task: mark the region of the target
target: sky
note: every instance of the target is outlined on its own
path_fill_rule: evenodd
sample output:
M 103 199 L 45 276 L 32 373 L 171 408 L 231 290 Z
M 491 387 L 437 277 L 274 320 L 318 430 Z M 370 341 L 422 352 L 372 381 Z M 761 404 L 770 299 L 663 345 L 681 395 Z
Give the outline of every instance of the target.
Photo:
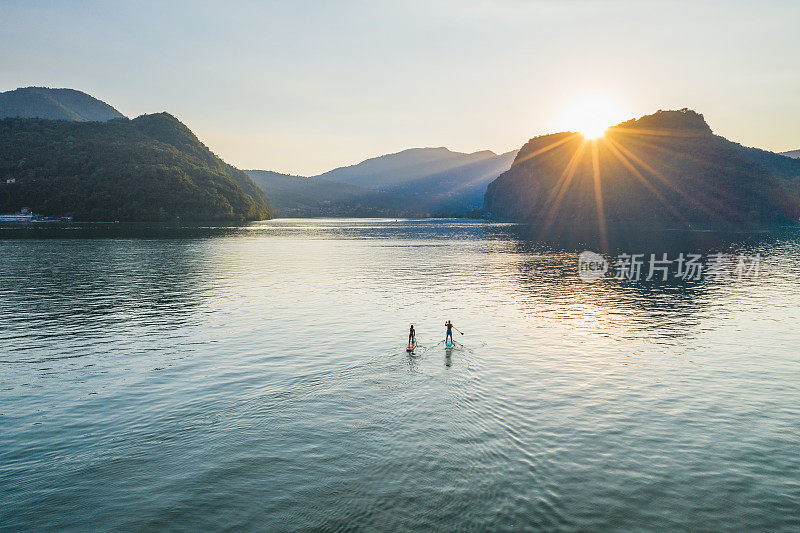
M 463 153 L 487 149 L 500 153 L 519 148 L 532 136 L 583 128 L 587 112 L 611 124 L 664 109 L 691 108 L 704 114 L 714 132 L 740 143 L 776 151 L 800 149 L 800 1 L 686 1 L 658 2 L 582 0 L 467 0 L 224 2 L 123 2 L 0 0 L 0 92 L 26 86 L 68 87 L 81 90 L 109 103 L 129 117 L 166 110 L 181 120 L 219 156 L 238 167 L 309 175 L 412 147 L 443 146 Z

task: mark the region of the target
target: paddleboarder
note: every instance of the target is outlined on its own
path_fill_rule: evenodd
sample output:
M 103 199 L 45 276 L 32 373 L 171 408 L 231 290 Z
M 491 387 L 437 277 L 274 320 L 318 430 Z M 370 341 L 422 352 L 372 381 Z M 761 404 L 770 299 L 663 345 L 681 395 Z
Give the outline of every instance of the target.
M 413 323 L 410 327 L 408 345 L 413 347 L 416 343 L 415 338 L 415 329 L 413 325 Z
M 451 344 L 454 343 L 452 330 L 453 326 L 452 322 L 448 319 L 448 320 L 445 325 L 446 327 L 446 338 L 445 340 L 446 344 L 447 344 L 448 337 L 449 339 Z

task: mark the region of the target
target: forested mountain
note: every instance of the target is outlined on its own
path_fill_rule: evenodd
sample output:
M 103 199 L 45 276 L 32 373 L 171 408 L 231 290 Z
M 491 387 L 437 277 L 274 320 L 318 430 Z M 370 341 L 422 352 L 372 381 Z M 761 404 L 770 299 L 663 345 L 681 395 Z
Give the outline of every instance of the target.
M 472 153 L 454 152 L 444 147 L 436 148 L 414 148 L 369 159 L 354 165 L 334 169 L 317 176 L 328 180 L 356 185 L 372 189 L 385 190 L 430 176 L 454 171 L 458 169 L 465 171 L 475 164 L 495 162 L 501 172 L 508 168 L 505 164 L 507 158 L 509 166 L 513 156 L 509 159 L 507 153 L 500 156 L 488 150 Z
M 702 115 L 687 109 L 676 111 L 663 111 L 617 125 L 596 141 L 587 141 L 579 134 L 567 132 L 541 136 L 530 140 L 520 151 L 512 167 L 489 185 L 485 197 L 485 211 L 496 218 L 534 222 L 544 231 L 572 228 L 596 228 L 605 224 L 626 223 L 655 227 L 726 227 L 747 228 L 793 221 L 800 217 L 800 161 L 766 151 L 745 147 L 713 134 Z
M 279 216 L 317 216 L 324 215 L 333 216 L 354 209 L 360 200 L 371 197 L 375 192 L 369 189 L 347 184 L 334 182 L 321 178 L 313 178 L 283 174 L 271 171 L 255 170 L 244 170 L 250 177 L 267 195 L 271 204 Z
M 497 155 L 489 151 L 468 154 L 451 151 L 445 148 L 416 148 L 369 159 L 356 165 L 338 168 L 320 175 L 308 178 L 293 176 L 267 171 L 246 171 L 262 188 L 282 215 L 293 216 L 462 216 L 481 207 L 486 184 L 511 166 L 515 152 Z
M 124 118 L 103 122 L 76 122 L 18 118 L 0 119 L 0 212 L 14 212 L 25 206 L 40 214 L 54 216 L 73 215 L 76 220 L 97 221 L 251 220 L 269 218 L 272 212 L 266 197 L 245 173 L 223 162 L 201 143 L 185 125 L 166 112 L 129 119 Z
M 485 151 L 466 155 L 458 165 L 405 180 L 384 189 L 425 211 L 437 213 L 462 213 L 481 209 L 486 186 L 500 174 L 509 169 L 516 155 L 516 151 L 497 155 L 492 152 Z
M 41 118 L 55 120 L 84 121 L 105 121 L 125 117 L 110 105 L 83 92 L 72 89 L 53 89 L 42 87 L 28 87 L 0 93 L 0 118 L 12 117 L 31 118 Z

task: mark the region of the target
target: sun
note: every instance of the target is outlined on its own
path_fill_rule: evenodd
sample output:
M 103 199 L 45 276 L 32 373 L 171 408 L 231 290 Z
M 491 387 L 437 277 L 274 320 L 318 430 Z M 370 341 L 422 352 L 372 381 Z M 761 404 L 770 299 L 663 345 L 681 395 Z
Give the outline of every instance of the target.
M 580 128 L 580 133 L 588 140 L 594 140 L 604 136 L 605 132 L 607 129 L 606 123 L 602 123 L 598 121 L 588 121 L 585 125 Z
M 626 114 L 621 104 L 612 96 L 597 94 L 592 94 L 570 100 L 566 107 L 562 120 L 562 129 L 581 133 L 588 141 L 603 137 L 608 128 L 626 119 Z

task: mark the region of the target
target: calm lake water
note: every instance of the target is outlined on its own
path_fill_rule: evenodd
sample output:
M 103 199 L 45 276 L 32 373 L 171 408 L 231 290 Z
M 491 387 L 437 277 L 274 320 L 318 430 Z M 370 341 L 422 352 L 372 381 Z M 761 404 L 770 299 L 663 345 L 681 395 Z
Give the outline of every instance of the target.
M 800 234 L 767 235 L 712 245 L 693 243 L 687 253 L 718 251 L 762 255 L 759 277 L 678 282 L 580 281 L 577 266 L 578 248 L 526 241 L 515 226 L 460 220 L 283 220 L 228 228 L 206 228 L 175 236 L 163 231 L 148 238 L 100 238 L 87 229 L 64 230 L 58 239 L 0 239 L 0 529 L 247 530 L 375 530 L 658 529 L 798 531 L 800 518 Z M 447 318 L 465 333 L 449 357 L 442 343 Z M 421 346 L 414 357 L 405 352 L 408 325 L 414 323 Z

